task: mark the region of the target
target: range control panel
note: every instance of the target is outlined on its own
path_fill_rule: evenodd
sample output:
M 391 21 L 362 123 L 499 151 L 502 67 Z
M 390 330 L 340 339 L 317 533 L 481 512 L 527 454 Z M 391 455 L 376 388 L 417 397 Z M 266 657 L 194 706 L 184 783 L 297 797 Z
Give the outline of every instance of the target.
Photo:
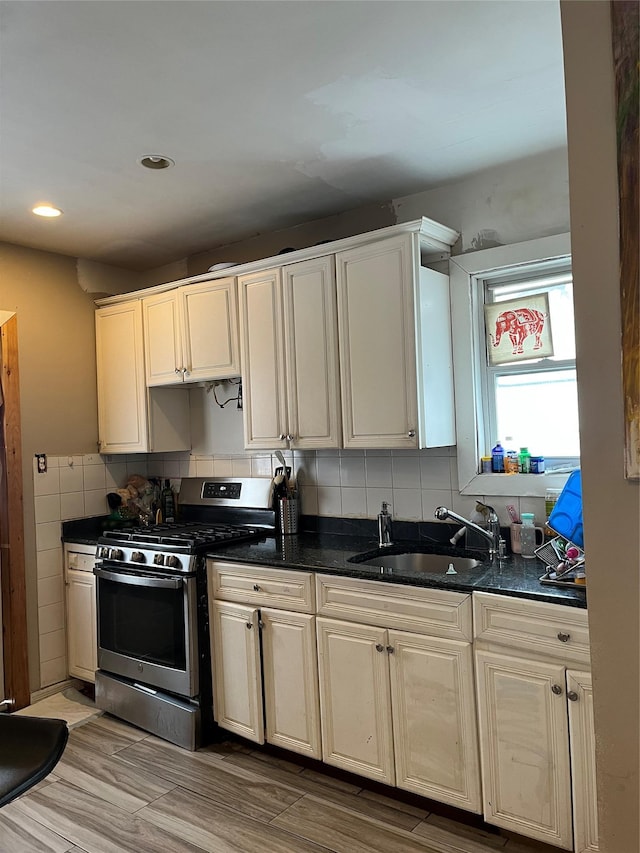
M 203 485 L 202 498 L 207 499 L 214 499 L 219 498 L 239 500 L 241 496 L 242 487 L 242 483 L 238 482 L 218 482 L 206 481 Z

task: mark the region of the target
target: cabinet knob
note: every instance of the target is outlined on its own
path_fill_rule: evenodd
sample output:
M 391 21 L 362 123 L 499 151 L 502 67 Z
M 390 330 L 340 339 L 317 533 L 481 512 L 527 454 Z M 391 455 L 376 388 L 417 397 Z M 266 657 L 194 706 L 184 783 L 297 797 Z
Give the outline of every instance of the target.
M 278 437 L 279 440 L 284 441 L 286 437 L 284 433 L 280 433 Z
M 190 373 L 190 369 L 186 367 L 183 367 L 182 369 L 182 373 L 185 374 L 186 374 Z
M 561 686 L 557 684 L 553 684 L 551 687 L 552 692 L 556 695 L 561 695 L 563 691 L 562 687 Z
M 560 632 L 556 635 L 559 641 L 564 643 L 568 642 L 570 638 L 570 634 L 568 633 Z
M 578 694 L 574 691 L 568 691 L 567 694 L 567 698 L 571 701 L 573 702 L 578 701 Z
M 253 585 L 253 590 L 257 592 L 260 591 L 260 585 L 256 583 L 256 584 Z
M 390 654 L 393 654 L 395 651 L 394 647 L 389 645 L 386 647 L 386 651 Z
M 175 370 L 175 374 L 180 374 L 182 371 L 182 369 L 178 367 L 176 367 Z
M 292 434 L 288 434 L 287 433 L 286 438 L 288 441 L 292 441 L 294 440 L 294 436 Z
M 246 622 L 246 628 L 250 630 L 253 626 L 251 622 Z
M 411 438 L 415 437 L 416 433 L 416 431 L 412 429 L 408 431 L 407 435 Z
M 384 647 L 382 644 L 378 643 L 375 647 L 377 652 L 384 652 Z

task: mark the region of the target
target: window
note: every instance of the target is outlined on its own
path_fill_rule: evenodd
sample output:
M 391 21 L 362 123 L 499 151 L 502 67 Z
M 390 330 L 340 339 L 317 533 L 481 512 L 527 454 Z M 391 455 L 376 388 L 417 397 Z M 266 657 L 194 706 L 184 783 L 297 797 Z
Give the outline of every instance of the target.
M 499 439 L 515 449 L 526 445 L 534 455 L 550 456 L 550 465 L 572 466 L 579 455 L 571 271 L 569 234 L 564 234 L 523 243 L 467 253 L 450 258 L 450 274 L 456 407 L 457 450 L 459 490 L 464 495 L 543 496 L 547 487 L 563 487 L 568 475 L 562 473 L 498 475 L 480 473 L 480 460 Z M 553 350 L 552 356 L 527 358 L 505 363 L 490 363 L 487 331 L 484 320 L 485 305 L 548 292 Z
M 493 444 L 497 438 L 507 450 L 527 446 L 532 454 L 545 456 L 547 470 L 570 470 L 579 464 L 579 438 L 572 280 L 570 258 L 560 258 L 493 271 L 485 277 L 477 276 L 479 314 L 478 321 L 486 347 L 482 376 L 482 411 L 485 438 Z M 547 307 L 541 318 L 542 327 L 547 326 L 553 348 L 553 354 L 535 358 L 536 348 L 543 345 L 535 333 L 539 329 L 531 319 L 531 310 L 525 308 L 522 325 L 517 326 L 519 313 L 509 310 L 511 303 L 524 304 L 540 296 L 546 297 Z M 486 305 L 504 306 L 507 310 L 497 315 L 501 320 L 487 329 Z M 498 343 L 502 344 L 504 362 L 491 365 L 491 352 Z M 518 353 L 517 342 L 525 355 L 533 356 L 527 360 Z M 511 318 L 514 328 L 508 328 L 504 318 Z M 490 446 L 484 446 L 484 455 L 490 455 Z

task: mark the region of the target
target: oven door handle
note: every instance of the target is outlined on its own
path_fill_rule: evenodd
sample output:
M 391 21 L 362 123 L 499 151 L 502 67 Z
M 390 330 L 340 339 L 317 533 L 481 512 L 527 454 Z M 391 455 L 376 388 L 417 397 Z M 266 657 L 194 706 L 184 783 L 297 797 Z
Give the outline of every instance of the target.
M 117 572 L 112 572 L 99 568 L 95 568 L 94 573 L 97 577 L 119 583 L 136 586 L 159 588 L 178 589 L 182 587 L 183 583 L 183 579 L 179 577 L 173 578 L 166 578 L 150 576 L 133 575 Z

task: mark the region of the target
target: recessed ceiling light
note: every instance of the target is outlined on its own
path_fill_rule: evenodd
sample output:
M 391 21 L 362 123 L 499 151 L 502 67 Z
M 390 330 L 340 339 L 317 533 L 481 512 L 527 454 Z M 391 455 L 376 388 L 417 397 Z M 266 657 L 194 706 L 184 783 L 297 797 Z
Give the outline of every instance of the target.
M 32 213 L 39 216 L 49 218 L 54 218 L 62 215 L 63 211 L 60 209 L 48 203 L 40 203 L 32 208 Z
M 166 169 L 175 165 L 175 162 L 170 158 L 160 155 L 143 155 L 138 161 L 139 164 L 144 167 L 149 169 L 156 170 Z

